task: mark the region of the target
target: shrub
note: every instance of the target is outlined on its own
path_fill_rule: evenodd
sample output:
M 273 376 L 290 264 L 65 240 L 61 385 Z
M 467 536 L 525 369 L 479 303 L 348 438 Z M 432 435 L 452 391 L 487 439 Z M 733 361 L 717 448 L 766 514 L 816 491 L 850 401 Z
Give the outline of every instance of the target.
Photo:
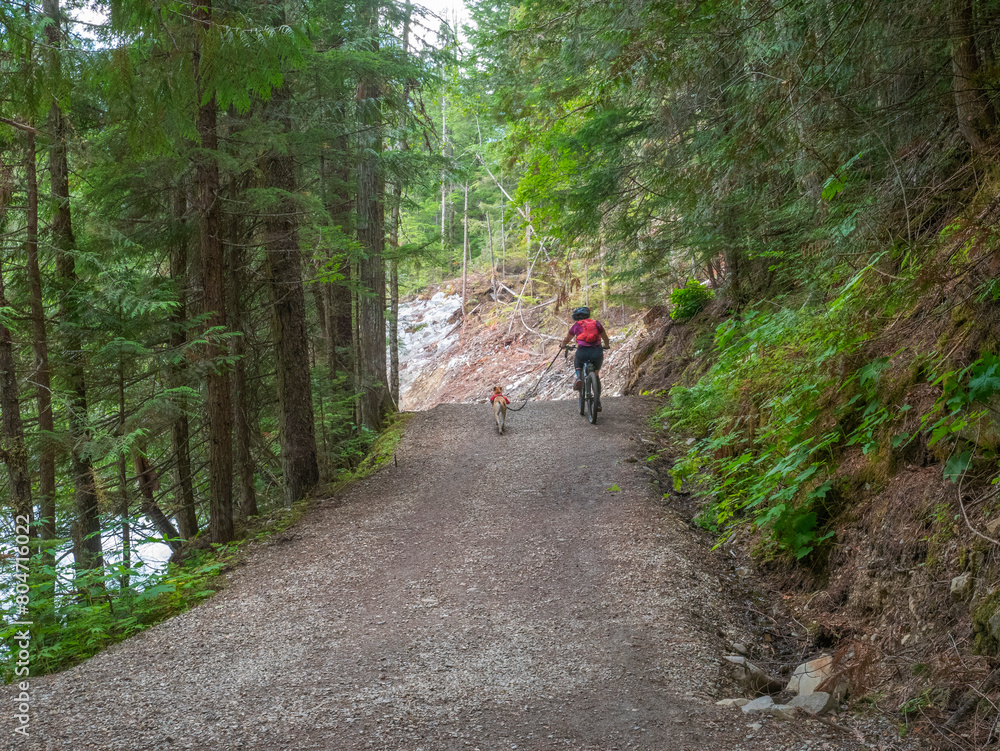
M 670 301 L 672 308 L 670 317 L 675 320 L 685 320 L 689 319 L 702 310 L 713 297 L 714 293 L 692 278 L 682 287 L 676 288 L 671 292 Z

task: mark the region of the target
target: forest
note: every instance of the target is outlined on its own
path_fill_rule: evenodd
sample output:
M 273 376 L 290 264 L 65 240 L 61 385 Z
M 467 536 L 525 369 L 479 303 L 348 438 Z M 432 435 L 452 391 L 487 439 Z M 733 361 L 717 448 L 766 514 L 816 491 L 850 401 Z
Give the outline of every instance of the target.
M 920 606 L 974 663 L 961 678 L 931 643 L 906 705 L 958 722 L 971 712 L 961 687 L 971 681 L 996 695 L 1000 649 L 997 541 L 1000 366 L 997 337 L 1000 194 L 1000 1 L 792 0 L 468 1 L 465 16 L 387 0 L 9 1 L 0 6 L 0 454 L 8 472 L 2 483 L 9 614 L 30 600 L 41 670 L 59 670 L 211 594 L 208 582 L 243 540 L 292 522 L 300 501 L 357 471 L 381 433 L 396 431 L 399 375 L 396 317 L 401 296 L 478 271 L 520 291 L 519 303 L 564 305 L 585 291 L 592 305 L 654 312 L 662 323 L 633 359 L 636 387 L 664 399 L 657 417 L 674 490 L 701 499 L 696 522 L 719 540 L 741 535 L 765 568 L 829 595 L 833 643 L 852 638 L 858 622 L 906 621 L 906 588 L 969 573 L 973 585 L 959 598 L 928 594 Z M 140 553 L 151 540 L 169 544 L 177 565 L 147 566 Z M 922 571 L 903 582 L 856 563 L 869 554 L 890 570 Z

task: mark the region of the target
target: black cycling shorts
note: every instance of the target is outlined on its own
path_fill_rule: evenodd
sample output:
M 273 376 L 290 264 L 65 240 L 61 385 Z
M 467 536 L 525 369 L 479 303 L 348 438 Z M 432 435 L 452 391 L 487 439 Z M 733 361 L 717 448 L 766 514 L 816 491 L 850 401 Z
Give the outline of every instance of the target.
M 584 363 L 588 362 L 592 363 L 594 370 L 599 371 L 602 365 L 604 356 L 604 349 L 600 346 L 582 346 L 578 345 L 575 354 L 575 369 L 581 370 Z

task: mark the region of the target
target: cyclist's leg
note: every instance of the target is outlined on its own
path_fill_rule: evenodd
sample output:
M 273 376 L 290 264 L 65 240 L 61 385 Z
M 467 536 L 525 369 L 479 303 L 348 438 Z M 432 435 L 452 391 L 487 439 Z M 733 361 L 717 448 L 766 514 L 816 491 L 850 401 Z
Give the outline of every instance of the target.
M 592 347 L 593 352 L 589 353 L 589 359 L 593 365 L 595 372 L 599 372 L 603 364 L 604 355 L 604 351 L 602 347 L 598 346 L 599 347 Z
M 585 349 L 587 348 L 577 347 L 574 358 L 574 363 L 576 378 L 576 382 L 581 382 L 583 366 L 587 359 Z

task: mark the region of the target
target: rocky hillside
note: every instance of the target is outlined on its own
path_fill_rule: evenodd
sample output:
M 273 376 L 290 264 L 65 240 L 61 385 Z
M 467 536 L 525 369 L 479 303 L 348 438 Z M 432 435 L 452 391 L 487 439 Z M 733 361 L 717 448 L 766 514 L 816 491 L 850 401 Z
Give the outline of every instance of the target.
M 430 286 L 400 302 L 400 354 L 401 408 L 408 411 L 425 410 L 442 403 L 486 402 L 497 384 L 516 402 L 528 395 L 541 400 L 574 399 L 572 361 L 556 355 L 561 340 L 571 323 L 570 306 L 552 304 L 525 308 L 514 303 L 509 289 L 524 283 L 524 277 L 506 279 L 494 286 L 489 276 L 475 275 L 468 280 L 468 314 L 463 322 L 461 315 L 461 279 Z M 616 307 L 605 311 L 595 310 L 593 314 L 607 326 L 613 347 L 606 355 L 601 377 L 606 395 L 622 395 L 632 374 L 631 362 L 639 343 L 648 335 L 645 314 Z

